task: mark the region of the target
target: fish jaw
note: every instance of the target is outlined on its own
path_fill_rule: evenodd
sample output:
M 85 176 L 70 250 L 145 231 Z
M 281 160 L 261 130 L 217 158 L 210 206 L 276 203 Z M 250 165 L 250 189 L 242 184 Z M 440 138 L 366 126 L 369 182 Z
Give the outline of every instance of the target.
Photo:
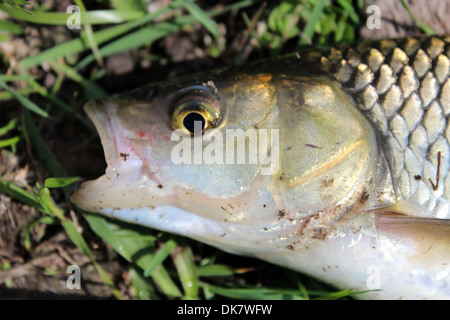
M 215 219 L 202 216 L 183 209 L 174 205 L 159 205 L 161 206 L 134 208 L 105 208 L 97 209 L 98 212 L 113 218 L 149 227 L 154 229 L 185 236 L 190 238 L 215 247 L 227 252 L 235 254 L 253 257 L 260 255 L 264 256 L 268 252 L 287 252 L 286 247 L 291 240 L 283 237 L 285 228 L 284 222 L 279 222 L 267 227 L 262 227 L 258 225 L 250 225 L 237 222 L 219 221 Z
M 131 140 L 127 138 L 123 128 L 115 120 L 113 115 L 118 105 L 112 102 L 91 101 L 85 107 L 85 111 L 93 122 L 99 134 L 104 151 L 107 167 L 104 175 L 95 180 L 86 182 L 81 185 L 79 190 L 74 193 L 71 198 L 75 204 L 86 211 L 101 212 L 105 207 L 112 208 L 129 208 L 158 205 L 163 199 L 167 202 L 172 194 L 170 188 L 161 189 L 157 177 L 151 174 L 152 169 L 149 167 L 149 163 L 141 158 Z
M 121 177 L 142 169 L 143 163 L 136 153 L 133 145 L 124 137 L 122 128 L 119 129 L 117 124 L 112 115 L 112 111 L 116 105 L 94 101 L 93 101 L 86 104 L 85 111 L 93 122 L 99 134 L 105 154 L 105 159 L 107 164 L 106 175 L 111 181 L 115 181 Z

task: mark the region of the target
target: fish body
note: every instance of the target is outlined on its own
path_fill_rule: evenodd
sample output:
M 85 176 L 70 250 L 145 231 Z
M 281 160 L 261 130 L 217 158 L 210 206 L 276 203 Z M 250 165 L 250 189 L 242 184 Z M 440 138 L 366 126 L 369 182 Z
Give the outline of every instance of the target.
M 339 288 L 359 291 L 374 290 L 357 297 L 380 299 L 450 299 L 450 161 L 448 118 L 450 114 L 450 38 L 433 37 L 424 39 L 410 38 L 396 41 L 390 40 L 309 53 L 258 63 L 247 67 L 223 69 L 153 84 L 126 94 L 87 104 L 86 111 L 97 127 L 104 148 L 107 165 L 106 174 L 97 180 L 84 183 L 71 198 L 79 207 L 127 221 L 186 236 L 236 254 L 252 256 L 314 276 Z

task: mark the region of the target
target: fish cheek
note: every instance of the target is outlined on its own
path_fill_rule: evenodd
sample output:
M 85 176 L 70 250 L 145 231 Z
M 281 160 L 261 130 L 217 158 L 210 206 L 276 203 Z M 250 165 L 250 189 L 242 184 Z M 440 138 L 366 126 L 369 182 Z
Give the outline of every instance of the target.
M 219 91 L 220 96 L 226 105 L 226 121 L 229 125 L 242 128 L 244 130 L 251 128 L 259 129 L 265 127 L 265 120 L 275 108 L 276 104 L 276 86 L 270 80 L 272 76 L 252 75 L 246 75 L 244 79 L 240 79 L 235 83 Z

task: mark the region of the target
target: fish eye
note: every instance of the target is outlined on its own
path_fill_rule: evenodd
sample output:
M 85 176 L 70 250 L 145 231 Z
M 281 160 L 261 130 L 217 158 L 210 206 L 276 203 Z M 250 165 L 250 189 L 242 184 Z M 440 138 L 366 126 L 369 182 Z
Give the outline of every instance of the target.
M 197 130 L 195 130 L 196 122 L 199 122 L 202 133 L 204 129 L 206 124 L 206 120 L 204 116 L 202 114 L 192 111 L 194 112 L 189 112 L 184 116 L 183 121 L 183 125 L 186 129 L 192 133 L 193 133 Z
M 219 101 L 215 94 L 208 88 L 201 86 L 193 86 L 179 91 L 172 104 L 170 110 L 172 127 L 175 129 L 181 129 L 192 135 L 198 131 L 202 133 L 209 129 L 217 126 L 221 118 Z

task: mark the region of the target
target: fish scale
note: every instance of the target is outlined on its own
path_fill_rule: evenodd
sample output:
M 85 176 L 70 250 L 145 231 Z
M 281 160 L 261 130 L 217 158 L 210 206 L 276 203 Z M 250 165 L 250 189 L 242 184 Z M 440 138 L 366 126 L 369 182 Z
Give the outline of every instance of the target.
M 398 40 L 384 40 L 378 43 L 363 43 L 355 48 L 333 49 L 326 55 L 321 56 L 320 61 L 323 71 L 330 72 L 354 98 L 357 106 L 369 120 L 377 131 L 381 145 L 389 163 L 397 200 L 406 200 L 410 203 L 420 205 L 428 211 L 419 213 L 426 217 L 449 218 L 450 182 L 449 168 L 450 150 L 449 146 L 450 136 L 448 121 L 450 114 L 450 37 L 433 37 L 421 40 L 414 38 Z M 317 58 L 317 51 L 306 54 L 306 59 Z M 437 174 L 439 163 L 439 177 Z

